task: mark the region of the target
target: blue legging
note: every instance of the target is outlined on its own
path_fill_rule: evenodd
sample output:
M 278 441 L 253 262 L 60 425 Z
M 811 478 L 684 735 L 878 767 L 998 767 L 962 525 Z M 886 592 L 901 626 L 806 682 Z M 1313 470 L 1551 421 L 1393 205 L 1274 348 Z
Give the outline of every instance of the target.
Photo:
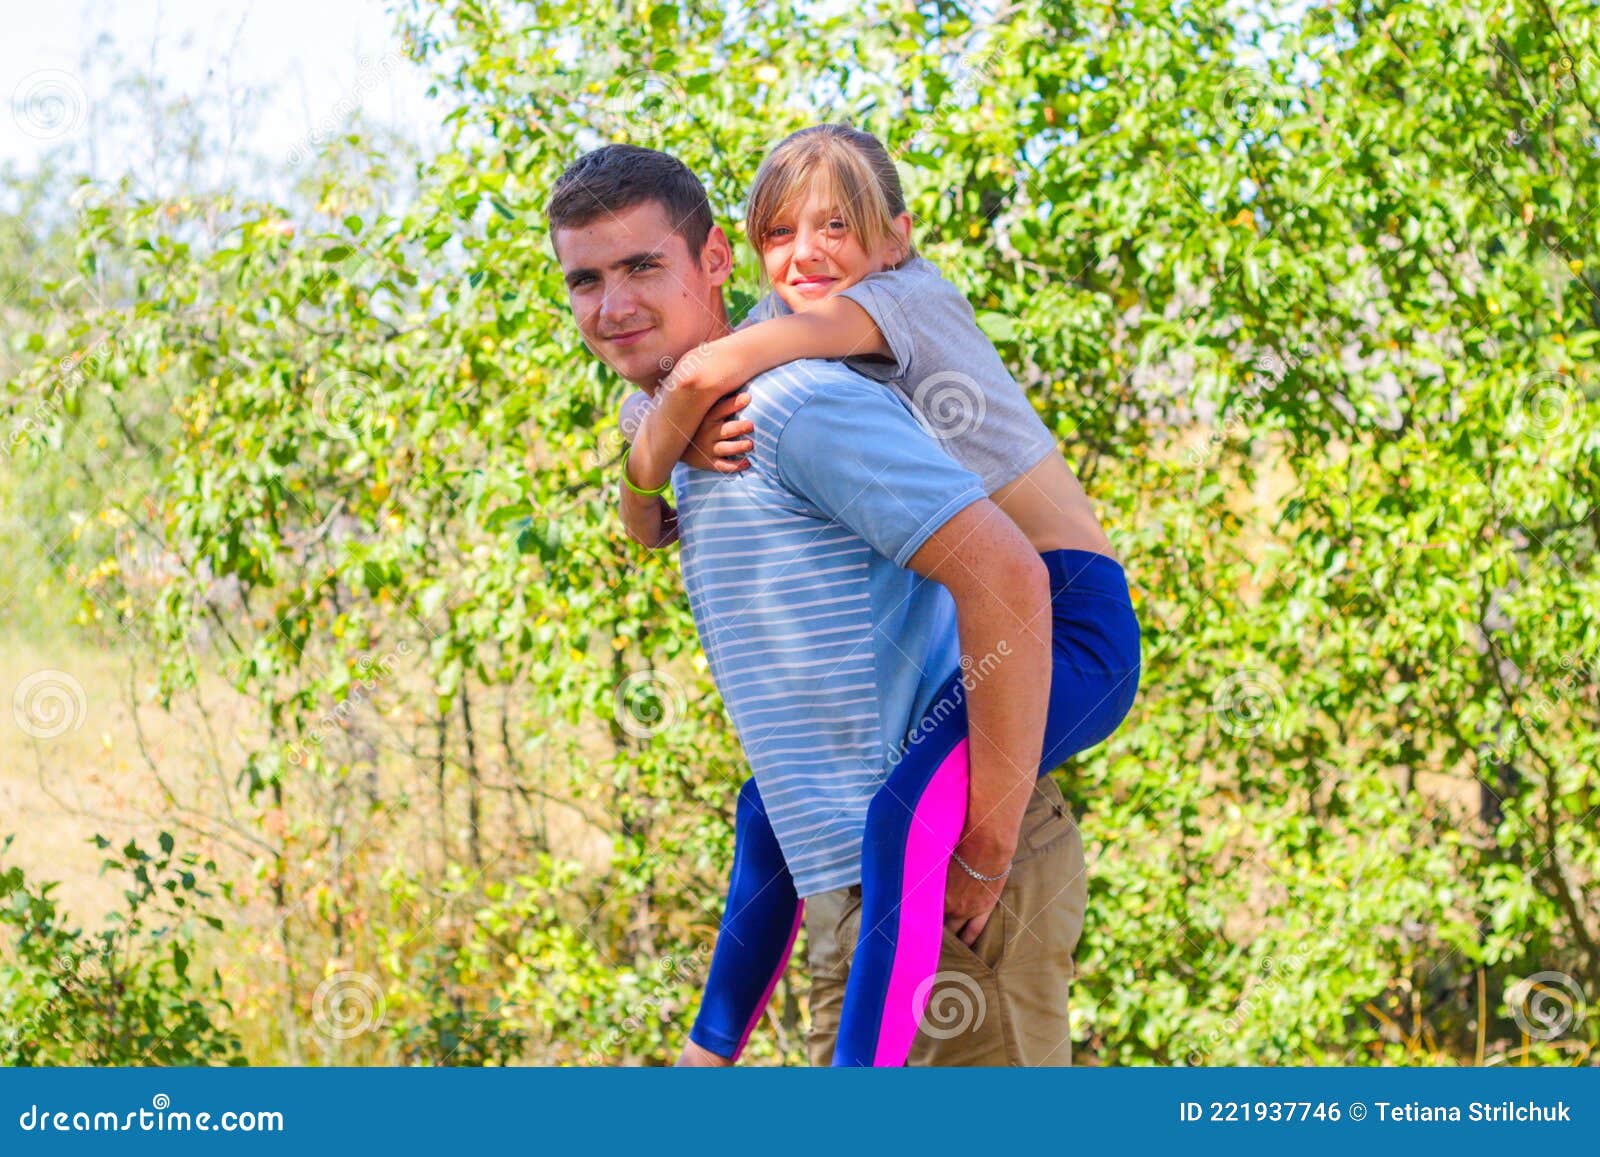
M 967 795 L 967 723 L 964 672 L 958 670 L 941 687 L 928 716 L 906 732 L 911 737 L 868 809 L 863 840 L 861 929 L 848 975 L 833 1066 L 904 1065 L 937 967 L 948 856 L 961 835 Z M 1052 677 L 1039 776 L 1111 735 L 1130 711 L 1141 673 L 1139 630 L 1122 567 L 1106 555 L 1065 549 L 1041 553 L 1050 576 L 1052 612 Z M 717 1055 L 737 1060 L 786 967 L 804 910 L 752 776 L 738 794 L 735 824 L 735 852 L 727 900 L 702 1003 L 689 1038 Z

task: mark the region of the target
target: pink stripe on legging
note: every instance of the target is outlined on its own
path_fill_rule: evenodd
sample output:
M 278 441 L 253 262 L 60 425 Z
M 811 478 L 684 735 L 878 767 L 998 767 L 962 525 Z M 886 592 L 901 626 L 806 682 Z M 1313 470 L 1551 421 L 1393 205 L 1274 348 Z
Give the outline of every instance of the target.
M 948 867 L 951 851 L 961 837 L 968 803 L 968 739 L 963 739 L 940 764 L 916 805 L 907 839 L 895 951 L 873 1065 L 898 1066 L 905 1063 L 932 990 L 924 983 L 936 973 L 940 955 Z
M 749 1037 L 765 1011 L 778 981 L 784 973 L 796 938 L 803 921 L 804 899 L 800 899 L 797 903 L 795 916 L 787 942 L 779 961 L 759 1001 L 756 1005 L 734 1052 L 735 1060 L 741 1055 Z

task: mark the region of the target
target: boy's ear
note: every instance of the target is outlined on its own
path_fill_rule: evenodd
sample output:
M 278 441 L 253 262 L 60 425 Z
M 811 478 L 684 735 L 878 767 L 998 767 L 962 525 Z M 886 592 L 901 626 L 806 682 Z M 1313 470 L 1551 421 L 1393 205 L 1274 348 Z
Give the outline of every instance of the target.
M 725 284 L 731 275 L 733 264 L 731 246 L 725 233 L 720 225 L 713 225 L 708 234 L 701 256 L 702 267 L 713 286 L 720 287 Z

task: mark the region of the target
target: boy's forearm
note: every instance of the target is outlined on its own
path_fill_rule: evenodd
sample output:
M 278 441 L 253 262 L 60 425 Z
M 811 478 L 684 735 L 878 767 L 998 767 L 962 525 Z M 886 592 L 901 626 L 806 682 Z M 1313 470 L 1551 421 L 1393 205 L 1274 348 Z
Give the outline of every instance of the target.
M 989 602 L 969 599 L 959 625 L 963 654 L 973 660 L 968 670 L 979 672 L 967 694 L 970 780 L 967 821 L 961 844 L 983 871 L 999 871 L 1012 857 L 1018 841 L 1022 817 L 1037 777 L 1050 683 L 1050 629 L 1048 587 L 1041 597 Z
M 1002 585 L 979 584 L 977 591 L 958 601 L 958 631 L 971 685 L 966 694 L 969 730 L 969 782 L 968 815 L 961 843 L 963 854 L 981 871 L 998 872 L 1012 859 L 1019 837 L 1022 818 L 1036 781 L 1049 702 L 1051 630 L 1049 589 L 1041 573 L 1007 575 Z M 990 592 L 1005 591 L 1004 598 Z
M 676 511 L 659 495 L 638 495 L 623 485 L 619 502 L 619 512 L 625 529 L 634 540 L 652 549 L 667 546 L 676 540 Z
M 1022 817 L 1037 780 L 1046 712 L 1050 709 L 1050 605 L 1047 594 L 1042 611 L 1016 609 L 1016 615 L 998 615 L 984 623 L 960 623 L 963 655 L 974 657 L 969 671 L 984 671 L 966 697 L 969 781 L 965 827 L 962 836 L 963 853 L 985 872 L 998 872 L 1013 857 L 1022 827 Z M 979 657 L 995 655 L 998 646 L 1007 652 L 986 672 Z
M 955 604 L 963 665 L 963 696 L 967 706 L 969 743 L 969 785 L 967 818 L 958 851 L 981 872 L 999 872 L 1012 857 L 1041 760 L 1051 681 L 1051 605 L 1048 572 L 1026 537 L 992 502 L 984 498 L 968 505 L 930 535 L 907 561 L 907 567 L 947 587 Z

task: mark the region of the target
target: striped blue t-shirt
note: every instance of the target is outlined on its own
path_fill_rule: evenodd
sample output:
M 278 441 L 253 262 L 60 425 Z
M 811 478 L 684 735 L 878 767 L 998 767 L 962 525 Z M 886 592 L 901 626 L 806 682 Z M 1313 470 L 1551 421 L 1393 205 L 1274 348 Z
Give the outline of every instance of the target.
M 836 362 L 806 359 L 760 375 L 743 387 L 752 397 L 741 416 L 755 423 L 748 469 L 729 475 L 677 466 L 672 477 L 678 506 L 682 574 L 710 671 L 742 743 L 800 897 L 859 882 L 864 821 L 869 803 L 888 773 L 890 753 L 929 707 L 941 683 L 958 668 L 959 648 L 953 602 L 945 587 L 904 568 L 929 535 L 985 493 L 977 475 L 955 463 L 919 424 L 899 396 Z

